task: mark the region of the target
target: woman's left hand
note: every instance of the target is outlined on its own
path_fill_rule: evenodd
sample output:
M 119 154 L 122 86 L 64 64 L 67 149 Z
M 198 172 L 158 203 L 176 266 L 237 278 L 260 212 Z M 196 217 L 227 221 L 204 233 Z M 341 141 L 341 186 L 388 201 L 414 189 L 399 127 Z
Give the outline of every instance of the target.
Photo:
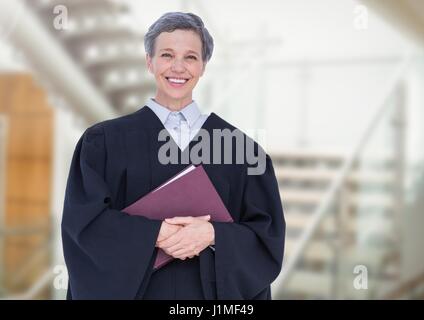
M 182 225 L 183 227 L 177 232 L 163 241 L 158 242 L 157 246 L 163 250 L 169 255 L 182 260 L 198 255 L 203 250 L 210 245 L 214 243 L 214 238 L 215 234 L 213 226 L 209 221 L 210 215 L 207 220 L 194 217 L 176 217 L 169 219 L 165 219 L 166 222 L 170 224 Z

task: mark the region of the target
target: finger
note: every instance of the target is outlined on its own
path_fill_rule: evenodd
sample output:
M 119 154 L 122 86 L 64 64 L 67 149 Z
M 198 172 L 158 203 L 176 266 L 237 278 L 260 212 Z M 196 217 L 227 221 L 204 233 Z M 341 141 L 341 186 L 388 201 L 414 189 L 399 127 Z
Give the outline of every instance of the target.
M 180 247 L 175 246 L 175 249 L 172 250 L 173 255 L 179 256 L 183 255 L 188 256 L 196 256 L 200 253 L 198 253 L 196 248 L 194 245 L 191 245 L 178 248 Z
M 203 215 L 205 216 L 200 216 L 196 217 L 197 219 L 206 220 L 204 221 L 209 221 L 210 219 L 210 215 Z
M 166 233 L 159 234 L 157 241 L 163 241 L 174 235 L 181 230 L 182 226 L 176 226 L 172 225 L 172 229 L 168 229 Z
M 173 228 L 182 227 L 184 226 L 181 224 L 179 224 L 175 222 L 172 221 L 174 220 L 164 220 L 164 223 L 168 225 L 169 228 Z M 171 219 L 173 219 L 172 217 Z
M 185 246 L 180 242 L 175 245 L 167 248 L 166 249 L 173 254 L 178 251 L 184 250 L 189 251 L 190 249 L 186 246 Z
M 179 246 L 181 247 L 175 246 L 175 248 L 170 249 L 174 255 L 183 255 L 181 254 L 191 255 L 195 254 L 195 248 L 192 246 Z
M 172 253 L 172 256 L 176 258 L 180 258 L 184 256 L 189 256 L 187 255 L 193 254 L 187 250 L 188 249 L 182 248 L 178 250 L 176 250 L 176 251 Z
M 165 222 L 171 224 L 179 224 L 183 225 L 188 224 L 193 222 L 193 217 L 189 216 L 185 217 L 179 217 L 169 218 L 165 219 Z
M 167 235 L 163 234 L 159 234 L 158 239 L 157 237 L 157 242 L 161 242 L 167 239 L 174 234 L 176 233 L 174 233 Z
M 189 252 L 184 252 L 182 253 L 177 255 L 173 255 L 173 257 L 177 259 L 181 259 L 183 260 L 187 258 L 193 257 L 193 254 Z
M 158 236 L 157 241 L 156 239 L 156 244 L 160 243 L 164 241 L 177 233 L 181 228 L 177 229 L 176 230 L 171 232 L 169 230 L 167 233 L 163 232 L 165 233 L 160 233 Z
M 168 237 L 162 237 L 162 238 L 157 240 L 155 244 L 156 247 L 158 247 L 166 240 L 170 238 Z
M 178 217 L 167 219 L 164 221 L 167 223 L 176 225 L 180 225 L 185 226 L 192 223 L 197 220 L 208 221 L 210 220 L 210 215 L 204 215 L 206 216 L 190 217 Z
M 167 249 L 164 248 L 162 249 L 167 255 L 171 256 L 175 258 L 175 254 Z
M 187 258 L 191 259 L 196 256 L 198 256 L 198 254 L 194 254 L 189 252 L 183 252 L 183 253 L 176 255 L 174 255 L 175 258 L 185 260 L 182 258 Z
M 157 243 L 160 248 L 168 248 L 173 246 L 180 242 L 182 237 L 181 236 L 179 233 L 175 233 L 166 239 Z

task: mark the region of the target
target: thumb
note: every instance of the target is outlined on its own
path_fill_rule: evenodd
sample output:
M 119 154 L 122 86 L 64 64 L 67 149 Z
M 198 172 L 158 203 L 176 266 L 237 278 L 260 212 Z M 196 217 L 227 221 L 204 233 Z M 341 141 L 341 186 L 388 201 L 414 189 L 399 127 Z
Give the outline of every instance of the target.
M 209 221 L 210 219 L 210 215 L 205 215 L 203 216 L 198 216 L 197 218 L 202 220 Z
M 170 224 L 178 224 L 183 225 L 191 223 L 193 221 L 193 217 L 189 216 L 190 217 L 178 217 L 164 219 L 166 220 L 164 221 Z

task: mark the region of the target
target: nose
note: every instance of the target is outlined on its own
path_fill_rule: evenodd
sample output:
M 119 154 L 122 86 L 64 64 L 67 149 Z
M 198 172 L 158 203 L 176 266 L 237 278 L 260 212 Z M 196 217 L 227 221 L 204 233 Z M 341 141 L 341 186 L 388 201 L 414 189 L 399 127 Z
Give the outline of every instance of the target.
M 173 63 L 172 64 L 171 69 L 173 72 L 177 72 L 180 73 L 185 71 L 185 68 L 183 62 L 182 63 L 181 59 L 174 59 Z

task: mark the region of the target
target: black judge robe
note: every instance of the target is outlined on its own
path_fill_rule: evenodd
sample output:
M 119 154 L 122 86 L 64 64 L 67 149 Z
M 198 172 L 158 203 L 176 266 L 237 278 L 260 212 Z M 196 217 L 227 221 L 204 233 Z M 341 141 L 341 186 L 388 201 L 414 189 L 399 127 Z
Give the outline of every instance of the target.
M 270 285 L 281 270 L 284 248 L 285 224 L 278 186 L 270 157 L 266 154 L 266 172 L 260 175 L 247 175 L 248 164 L 203 164 L 204 168 L 233 218 L 235 223 L 212 222 L 215 230 L 215 251 L 207 248 L 194 258 L 183 260 L 176 259 L 153 273 L 152 267 L 157 251 L 155 244 L 160 229 L 161 221 L 128 215 L 120 211 L 189 165 L 183 163 L 162 165 L 158 160 L 158 151 L 163 142 L 158 141 L 158 131 L 165 129 L 160 120 L 150 108 L 145 106 L 138 111 L 129 115 L 97 124 L 86 130 L 78 142 L 72 160 L 66 190 L 62 222 L 62 235 L 64 255 L 69 275 L 68 299 L 271 299 Z M 214 113 L 210 114 L 202 127 L 212 135 L 212 129 L 236 129 Z M 190 150 L 197 141 L 199 133 L 184 151 Z M 232 151 L 235 160 L 235 144 Z M 214 157 L 211 149 L 211 162 Z

